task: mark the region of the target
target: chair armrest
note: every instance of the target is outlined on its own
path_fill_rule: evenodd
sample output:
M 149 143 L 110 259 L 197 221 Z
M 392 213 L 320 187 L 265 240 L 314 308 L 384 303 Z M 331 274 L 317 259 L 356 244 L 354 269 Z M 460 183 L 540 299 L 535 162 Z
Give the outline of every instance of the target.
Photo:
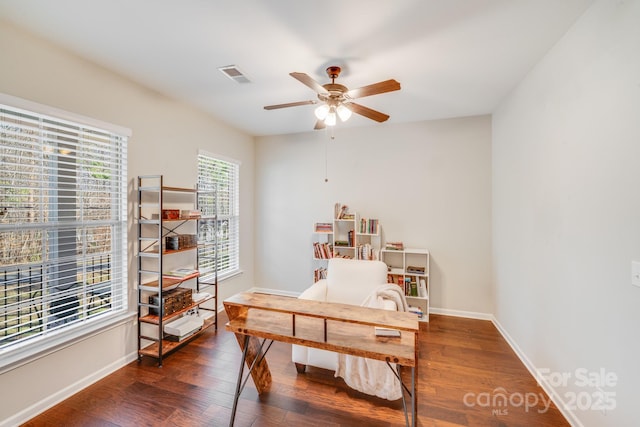
M 326 301 L 327 283 L 326 279 L 321 279 L 308 288 L 300 294 L 298 298 L 303 299 L 321 301 Z

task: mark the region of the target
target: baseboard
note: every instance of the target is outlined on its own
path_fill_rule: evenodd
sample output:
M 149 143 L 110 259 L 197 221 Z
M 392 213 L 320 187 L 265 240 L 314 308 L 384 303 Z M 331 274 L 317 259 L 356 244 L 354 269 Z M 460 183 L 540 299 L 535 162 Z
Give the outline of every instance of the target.
M 574 412 L 567 408 L 566 407 L 559 393 L 548 383 L 547 379 L 539 375 L 539 371 L 535 366 L 496 318 L 492 314 L 491 320 L 496 328 L 531 374 L 536 380 L 541 388 L 545 391 L 559 410 L 572 426 L 577 427 L 583 427 L 583 425 Z
M 276 289 L 272 289 L 259 287 L 253 287 L 247 290 L 247 292 L 248 292 L 277 295 L 291 297 L 295 297 L 297 298 L 301 293 L 302 292 L 286 291 Z
M 94 383 L 137 359 L 137 351 L 125 356 L 86 377 L 51 395 L 46 398 L 0 422 L 0 427 L 10 427 L 20 425 L 35 417 L 50 408 L 61 402 Z
M 491 321 L 493 319 L 493 315 L 485 313 L 467 311 L 447 309 L 431 307 L 430 306 L 429 311 L 430 314 L 436 314 L 450 316 L 468 318 L 482 320 L 487 320 Z

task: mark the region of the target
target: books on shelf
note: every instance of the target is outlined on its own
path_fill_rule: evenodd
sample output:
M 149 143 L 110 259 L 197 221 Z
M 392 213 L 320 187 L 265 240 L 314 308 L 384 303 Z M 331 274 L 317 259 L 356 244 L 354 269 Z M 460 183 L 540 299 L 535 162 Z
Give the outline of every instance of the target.
M 315 223 L 314 230 L 317 233 L 329 233 L 333 232 L 333 224 L 331 223 L 319 222 L 321 223 Z
M 402 242 L 387 242 L 385 246 L 386 249 L 389 250 L 396 250 L 400 251 L 404 250 L 404 246 Z
M 168 272 L 163 275 L 166 276 L 180 278 L 184 278 L 193 275 L 198 274 L 199 271 L 194 269 L 184 268 L 180 268 Z
M 408 312 L 415 314 L 420 320 L 422 318 L 424 314 L 423 310 L 419 307 L 409 306 L 408 308 Z
M 425 274 L 425 267 L 411 266 L 407 266 L 406 269 L 407 273 L 410 274 L 418 274 L 422 275 Z
M 363 234 L 367 234 L 378 235 L 378 228 L 379 224 L 377 219 L 368 219 L 362 218 L 359 223 L 358 233 Z
M 356 258 L 364 260 L 378 260 L 378 251 L 375 250 L 371 244 L 367 243 L 367 244 L 358 245 L 356 249 Z
M 328 259 L 332 257 L 332 251 L 333 253 L 332 247 L 333 246 L 328 243 L 326 243 L 314 242 L 313 247 L 314 245 L 314 257 L 317 259 Z
M 323 267 L 324 268 L 318 268 L 314 270 L 314 283 L 322 279 L 326 279 L 327 275 L 327 269 Z
M 192 210 L 186 209 L 188 210 L 181 210 L 180 213 L 180 218 L 185 219 L 197 219 L 201 218 L 202 213 L 198 210 Z
M 426 281 L 423 277 L 419 279 L 418 290 L 418 296 L 424 298 L 428 298 L 428 293 L 426 285 Z
M 347 220 L 351 220 L 355 219 L 355 215 L 351 213 L 348 212 L 348 206 L 346 205 L 341 205 L 340 203 L 336 203 L 334 206 L 334 218 L 337 219 Z
M 417 297 L 418 295 L 418 286 L 417 282 L 408 277 L 404 277 L 404 292 L 406 296 L 412 296 Z
M 410 292 L 409 295 L 412 296 L 417 297 L 418 295 L 418 285 L 416 281 L 411 281 L 410 284 L 410 289 L 409 287 Z
M 403 285 L 403 281 L 402 276 L 396 275 L 398 274 L 389 273 L 387 276 L 387 283 L 392 284 L 397 284 L 402 287 Z

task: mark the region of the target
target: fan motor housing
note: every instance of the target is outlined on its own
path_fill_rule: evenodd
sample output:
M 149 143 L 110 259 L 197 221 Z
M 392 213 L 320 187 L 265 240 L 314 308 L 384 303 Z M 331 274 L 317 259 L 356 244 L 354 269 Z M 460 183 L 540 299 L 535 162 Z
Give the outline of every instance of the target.
M 322 101 L 331 103 L 333 101 L 336 103 L 344 99 L 344 94 L 349 90 L 346 86 L 339 84 L 332 83 L 328 83 L 321 86 L 327 90 L 328 94 L 318 94 L 318 98 Z

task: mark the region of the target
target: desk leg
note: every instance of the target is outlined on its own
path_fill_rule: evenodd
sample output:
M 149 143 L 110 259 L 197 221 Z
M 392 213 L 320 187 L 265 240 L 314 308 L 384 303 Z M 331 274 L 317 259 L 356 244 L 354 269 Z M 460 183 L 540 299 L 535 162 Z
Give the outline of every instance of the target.
M 245 335 L 244 341 L 243 352 L 243 357 L 240 364 L 237 382 L 236 388 L 230 421 L 229 427 L 233 427 L 238 401 L 241 391 L 241 386 L 246 358 L 249 346 L 249 336 Z
M 416 368 L 414 365 L 411 369 L 411 390 L 412 388 L 411 397 L 412 419 L 412 427 L 415 427 L 417 422 L 417 397 L 415 383 L 416 375 Z
M 251 336 L 240 334 L 235 334 L 241 350 L 243 351 L 248 347 L 246 358 L 247 367 L 248 366 L 254 363 L 254 360 L 258 359 L 258 362 L 255 367 L 251 372 L 251 374 L 253 381 L 258 393 L 260 394 L 269 389 L 272 381 L 271 374 L 266 360 L 263 356 L 262 347 L 258 338 Z M 248 341 L 246 338 L 248 336 Z
M 265 350 L 265 345 L 267 341 L 266 337 L 259 346 L 258 350 L 251 348 L 251 341 L 257 339 L 245 334 L 243 344 L 240 345 L 243 349 L 243 355 L 239 370 L 231 417 L 229 426 L 232 427 L 234 422 L 238 401 L 241 394 L 250 376 L 252 376 L 256 368 L 260 367 L 262 362 L 265 362 L 266 355 L 273 344 L 273 340 L 270 340 Z M 243 381 L 244 366 L 250 363 L 249 370 Z M 252 361 L 249 356 L 252 356 Z
M 417 419 L 417 400 L 415 383 L 416 373 L 416 367 L 411 367 L 411 389 L 409 390 L 402 380 L 402 366 L 398 364 L 395 370 L 387 360 L 388 366 L 396 376 L 400 383 L 402 400 L 406 426 L 409 427 L 408 411 L 405 396 L 405 392 L 408 394 L 411 400 L 411 427 L 416 427 Z

